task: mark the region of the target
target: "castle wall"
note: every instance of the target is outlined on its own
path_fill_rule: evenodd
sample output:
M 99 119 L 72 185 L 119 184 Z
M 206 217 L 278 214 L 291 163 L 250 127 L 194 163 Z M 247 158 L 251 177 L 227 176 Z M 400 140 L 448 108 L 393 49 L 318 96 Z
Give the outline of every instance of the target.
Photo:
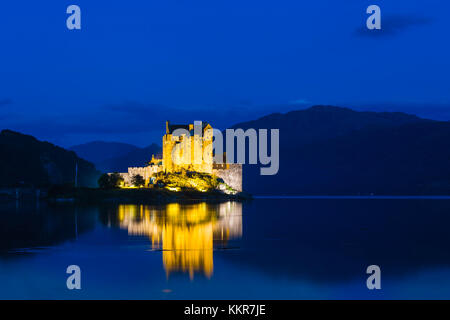
M 130 179 L 129 185 L 131 185 L 131 178 L 135 175 L 141 175 L 144 179 L 146 184 L 148 184 L 151 176 L 159 171 L 160 167 L 158 166 L 148 166 L 144 167 L 129 167 L 128 170 L 129 181 Z
M 125 187 L 126 186 L 132 186 L 132 182 L 131 181 L 134 175 L 140 175 L 144 178 L 146 186 L 148 184 L 151 176 L 155 174 L 159 171 L 163 169 L 161 166 L 148 166 L 146 167 L 130 167 L 128 168 L 128 172 L 124 173 L 119 173 L 124 180 Z
M 126 187 L 127 186 L 131 184 L 131 178 L 129 174 L 127 173 L 119 173 L 119 175 L 124 179 L 124 183 Z M 110 172 L 109 174 L 111 174 Z
M 223 179 L 226 184 L 227 184 L 234 189 L 240 192 L 242 192 L 242 177 L 243 169 L 241 164 L 228 164 L 226 165 L 230 168 L 226 169 L 214 169 L 213 168 L 212 173 L 218 177 Z

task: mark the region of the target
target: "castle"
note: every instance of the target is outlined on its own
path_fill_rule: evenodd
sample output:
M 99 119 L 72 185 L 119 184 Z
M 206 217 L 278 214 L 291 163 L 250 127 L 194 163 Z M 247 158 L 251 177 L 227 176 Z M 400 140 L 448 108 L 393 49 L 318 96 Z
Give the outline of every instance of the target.
M 214 162 L 213 151 L 213 141 L 212 126 L 205 122 L 195 122 L 194 124 L 180 125 L 174 125 L 166 121 L 166 132 L 162 139 L 162 158 L 157 158 L 154 154 L 146 167 L 129 167 L 127 173 L 120 173 L 124 181 L 124 186 L 132 186 L 131 178 L 137 174 L 143 177 L 146 185 L 153 183 L 155 174 L 162 172 L 169 173 L 180 172 L 184 170 L 211 174 L 223 179 L 226 184 L 235 190 L 241 192 L 242 190 L 242 164 L 218 163 Z M 222 158 L 225 159 L 225 154 Z

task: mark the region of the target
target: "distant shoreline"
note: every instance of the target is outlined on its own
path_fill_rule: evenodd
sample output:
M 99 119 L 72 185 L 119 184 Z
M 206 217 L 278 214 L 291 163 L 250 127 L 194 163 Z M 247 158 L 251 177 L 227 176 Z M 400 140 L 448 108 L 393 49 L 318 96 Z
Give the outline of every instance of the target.
M 293 200 L 297 199 L 312 200 L 328 199 L 345 200 L 434 200 L 450 200 L 450 195 L 251 195 L 244 192 L 233 195 L 228 195 L 216 190 L 209 192 L 201 192 L 194 190 L 189 190 L 178 192 L 171 191 L 164 189 L 150 189 L 146 188 L 138 189 L 109 189 L 87 188 L 69 188 L 52 190 L 42 189 L 39 193 L 41 201 L 46 201 L 60 203 L 81 202 L 94 203 L 98 202 L 145 203 L 197 202 L 198 201 L 216 202 L 229 201 L 243 201 L 253 199 L 266 199 Z M 18 200 L 29 201 L 36 201 L 36 192 L 31 189 L 20 189 L 20 196 Z M 15 188 L 9 188 L 0 193 L 0 200 L 16 200 L 14 192 Z

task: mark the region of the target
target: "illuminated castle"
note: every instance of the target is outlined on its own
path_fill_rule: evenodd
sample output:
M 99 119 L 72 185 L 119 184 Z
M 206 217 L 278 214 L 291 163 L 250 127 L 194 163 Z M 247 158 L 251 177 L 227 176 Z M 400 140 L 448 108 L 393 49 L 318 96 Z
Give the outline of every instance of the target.
M 215 163 L 213 157 L 213 129 L 211 125 L 200 121 L 193 124 L 181 125 L 174 125 L 166 121 L 166 132 L 162 139 L 162 143 L 163 149 L 162 158 L 158 158 L 153 155 L 147 166 L 143 167 L 129 167 L 127 173 L 121 173 L 125 186 L 132 186 L 131 180 L 133 176 L 138 175 L 142 176 L 145 181 L 145 186 L 151 183 L 154 175 L 160 172 L 170 173 L 179 172 L 185 170 L 211 174 L 223 179 L 226 184 L 238 192 L 242 191 L 242 164 Z

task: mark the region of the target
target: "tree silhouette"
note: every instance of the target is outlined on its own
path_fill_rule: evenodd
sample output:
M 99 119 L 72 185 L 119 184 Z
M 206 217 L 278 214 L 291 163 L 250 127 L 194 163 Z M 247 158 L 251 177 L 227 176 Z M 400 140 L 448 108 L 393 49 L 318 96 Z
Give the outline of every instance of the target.
M 98 180 L 98 184 L 100 188 L 104 189 L 117 188 L 124 182 L 124 180 L 120 174 L 116 172 L 117 173 L 107 174 L 102 174 Z
M 135 187 L 140 187 L 145 185 L 145 181 L 143 177 L 141 175 L 137 174 L 132 177 L 131 182 Z

